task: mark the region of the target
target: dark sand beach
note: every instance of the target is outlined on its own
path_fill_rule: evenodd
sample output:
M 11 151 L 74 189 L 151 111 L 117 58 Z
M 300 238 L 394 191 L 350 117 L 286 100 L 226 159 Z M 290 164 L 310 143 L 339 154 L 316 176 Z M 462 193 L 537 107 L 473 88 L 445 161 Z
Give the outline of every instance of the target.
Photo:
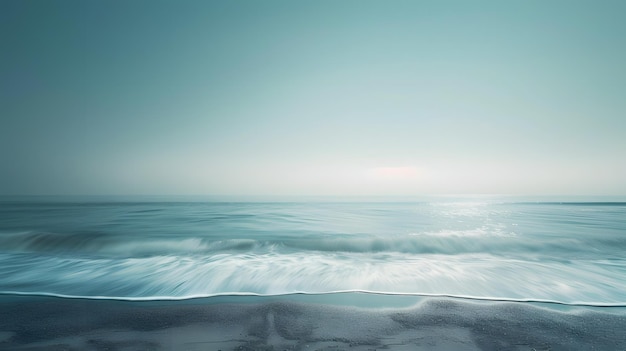
M 0 350 L 110 350 L 115 351 L 148 350 L 413 350 L 626 350 L 626 311 L 618 307 L 593 307 L 555 305 L 542 303 L 483 301 L 430 297 L 374 296 L 352 293 L 323 296 L 295 295 L 278 297 L 226 296 L 176 301 L 124 301 L 5 295 L 0 299 Z M 374 299 L 402 304 L 417 302 L 410 307 L 362 307 Z

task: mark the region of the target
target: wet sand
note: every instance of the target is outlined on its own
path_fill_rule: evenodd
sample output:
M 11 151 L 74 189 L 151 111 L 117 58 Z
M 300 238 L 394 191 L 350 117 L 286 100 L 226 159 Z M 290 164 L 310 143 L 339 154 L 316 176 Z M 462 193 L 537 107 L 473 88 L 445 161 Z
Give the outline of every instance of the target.
M 178 301 L 120 301 L 8 295 L 0 297 L 0 350 L 104 350 L 119 351 L 142 350 L 335 350 L 551 350 L 626 350 L 626 313 L 623 308 L 597 308 L 566 306 L 544 306 L 534 303 L 485 301 L 472 301 L 448 298 L 425 298 L 411 307 L 375 308 L 323 303 L 314 297 L 253 297 L 207 298 Z M 359 294 L 344 294 L 341 299 L 359 298 Z

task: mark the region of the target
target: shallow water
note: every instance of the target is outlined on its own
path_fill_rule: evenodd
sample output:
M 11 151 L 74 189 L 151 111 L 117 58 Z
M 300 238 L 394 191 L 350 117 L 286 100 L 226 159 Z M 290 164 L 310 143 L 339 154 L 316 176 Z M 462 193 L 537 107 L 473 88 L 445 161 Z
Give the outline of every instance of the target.
M 486 299 L 537 300 L 598 305 L 625 305 L 626 298 L 626 202 L 531 202 L 518 199 L 474 198 L 395 202 L 304 201 L 300 202 L 218 202 L 178 199 L 164 201 L 109 198 L 5 198 L 0 203 L 0 292 L 131 299 L 182 298 L 231 294 L 277 295 L 297 292 L 318 293 L 353 291 L 476 297 Z

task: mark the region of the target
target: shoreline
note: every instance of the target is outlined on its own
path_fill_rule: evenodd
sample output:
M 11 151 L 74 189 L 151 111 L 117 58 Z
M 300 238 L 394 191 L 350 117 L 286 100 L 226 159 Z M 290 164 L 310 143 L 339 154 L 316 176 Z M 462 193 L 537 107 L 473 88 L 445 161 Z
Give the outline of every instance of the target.
M 425 293 L 411 293 L 359 290 L 340 290 L 338 291 L 316 292 L 298 291 L 294 292 L 267 294 L 248 292 L 236 292 L 182 296 L 145 296 L 141 297 L 129 296 L 107 296 L 103 295 L 85 296 L 45 292 L 0 291 L 0 300 L 6 300 L 15 297 L 48 298 L 78 300 L 110 301 L 148 303 L 170 302 L 187 303 L 222 303 L 238 299 L 244 299 L 259 302 L 269 299 L 278 299 L 286 301 L 300 301 L 336 305 L 370 308 L 401 307 L 411 307 L 426 299 L 450 299 L 454 300 L 479 303 L 483 302 L 488 303 L 508 302 L 530 304 L 558 310 L 580 307 L 584 307 L 600 309 L 605 308 L 626 309 L 626 302 L 598 302 L 576 301 L 564 301 L 535 298 L 522 299 L 513 297 L 457 295 L 451 294 Z

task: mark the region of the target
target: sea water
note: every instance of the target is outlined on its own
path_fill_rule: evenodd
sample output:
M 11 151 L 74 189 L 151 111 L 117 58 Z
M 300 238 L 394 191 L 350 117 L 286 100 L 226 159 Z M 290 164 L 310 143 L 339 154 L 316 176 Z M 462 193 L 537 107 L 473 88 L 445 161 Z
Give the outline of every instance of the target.
M 495 198 L 440 198 L 410 201 L 307 200 L 303 201 L 216 201 L 194 198 L 44 198 L 5 198 L 0 201 L 0 292 L 12 294 L 37 294 L 75 297 L 129 299 L 179 299 L 220 295 L 277 295 L 295 293 L 365 292 L 469 297 L 483 299 L 549 301 L 572 304 L 607 305 L 626 305 L 626 202 L 561 202 Z
M 385 198 L 374 201 L 335 199 L 308 199 L 304 201 L 218 201 L 214 199 L 180 198 L 29 197 L 0 200 L 0 350 L 318 350 L 591 350 L 624 350 L 626 341 L 626 203 L 611 201 L 533 201 L 517 198 L 440 198 L 394 201 Z

